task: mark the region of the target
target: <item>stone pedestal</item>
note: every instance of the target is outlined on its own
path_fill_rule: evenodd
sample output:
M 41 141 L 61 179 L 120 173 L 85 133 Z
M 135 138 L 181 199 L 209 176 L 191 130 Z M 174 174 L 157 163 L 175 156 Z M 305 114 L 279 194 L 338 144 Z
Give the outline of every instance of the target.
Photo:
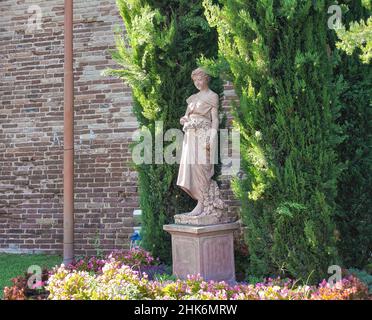
M 207 215 L 203 216 L 202 215 L 196 216 L 192 216 L 185 214 L 179 214 L 174 216 L 175 222 L 175 224 L 182 224 L 203 226 L 210 225 L 224 224 L 233 222 L 231 217 L 225 216 L 220 216 L 216 214 Z
M 202 226 L 198 225 L 186 225 L 176 224 L 164 225 L 163 229 L 171 234 L 172 240 L 173 274 L 181 279 L 187 279 L 187 274 L 200 274 L 205 280 L 226 281 L 231 282 L 235 281 L 234 244 L 233 232 L 239 228 L 239 223 L 228 223 Z

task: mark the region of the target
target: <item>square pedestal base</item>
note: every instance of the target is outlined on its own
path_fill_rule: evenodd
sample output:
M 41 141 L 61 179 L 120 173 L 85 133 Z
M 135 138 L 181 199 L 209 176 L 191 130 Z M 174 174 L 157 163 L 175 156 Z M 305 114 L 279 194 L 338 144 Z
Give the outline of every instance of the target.
M 233 232 L 239 228 L 239 223 L 227 223 L 221 224 L 204 226 L 182 225 L 176 224 L 164 225 L 163 229 L 171 234 L 172 242 L 173 274 L 181 279 L 187 279 L 187 275 L 193 275 L 200 274 L 205 280 L 224 281 L 232 282 L 235 281 L 234 246 L 234 241 Z

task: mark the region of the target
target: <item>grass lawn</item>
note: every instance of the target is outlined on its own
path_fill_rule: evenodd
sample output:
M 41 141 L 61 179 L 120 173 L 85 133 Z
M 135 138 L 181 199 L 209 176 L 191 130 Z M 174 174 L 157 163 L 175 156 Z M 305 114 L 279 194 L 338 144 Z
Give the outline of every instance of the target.
M 31 265 L 37 265 L 41 267 L 52 267 L 62 262 L 62 257 L 54 255 L 32 254 L 12 254 L 0 253 L 0 299 L 4 298 L 3 297 L 3 287 L 12 285 L 11 279 L 19 275 L 23 275 Z

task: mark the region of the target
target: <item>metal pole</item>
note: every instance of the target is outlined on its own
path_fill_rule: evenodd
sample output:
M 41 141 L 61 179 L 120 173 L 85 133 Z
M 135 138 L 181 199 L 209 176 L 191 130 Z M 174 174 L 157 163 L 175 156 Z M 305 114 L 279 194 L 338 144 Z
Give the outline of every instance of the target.
M 65 11 L 64 16 L 64 171 L 63 175 L 64 181 L 64 229 L 63 252 L 63 261 L 65 265 L 71 263 L 74 257 L 74 124 L 73 109 L 74 93 L 73 64 L 73 0 L 64 0 L 64 7 Z

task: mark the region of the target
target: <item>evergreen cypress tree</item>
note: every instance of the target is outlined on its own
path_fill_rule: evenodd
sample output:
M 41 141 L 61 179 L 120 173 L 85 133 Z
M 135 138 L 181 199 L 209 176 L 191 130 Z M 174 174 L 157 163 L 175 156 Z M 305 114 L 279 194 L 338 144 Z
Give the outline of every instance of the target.
M 242 179 L 233 179 L 234 192 L 242 201 L 241 216 L 247 228 L 246 237 L 250 255 L 247 275 L 262 276 L 278 275 L 294 277 L 315 282 L 327 276 L 328 267 L 339 262 L 336 246 L 334 217 L 337 180 L 343 167 L 338 159 L 335 149 L 342 140 L 341 128 L 336 123 L 339 113 L 338 93 L 341 89 L 339 82 L 334 82 L 333 71 L 335 63 L 329 51 L 327 40 L 327 11 L 330 1 L 263 0 L 257 1 L 220 0 L 218 5 L 213 5 L 212 0 L 204 0 L 207 19 L 212 27 L 216 26 L 219 38 L 219 59 L 214 66 L 210 61 L 205 63 L 211 68 L 220 69 L 233 83 L 240 102 L 234 108 L 235 127 L 241 131 L 242 170 L 246 173 Z
M 341 51 L 334 51 L 339 54 L 339 62 L 336 72 L 343 76 L 343 88 L 340 97 L 342 103 L 341 116 L 338 121 L 344 129 L 347 138 L 339 145 L 337 150 L 340 158 L 347 165 L 339 180 L 338 185 L 336 224 L 339 231 L 339 238 L 338 245 L 340 254 L 346 267 L 364 268 L 367 263 L 372 263 L 372 197 L 371 193 L 372 177 L 372 154 L 369 148 L 372 144 L 371 127 L 372 112 L 371 108 L 372 94 L 370 88 L 372 81 L 372 66 L 361 62 L 359 49 L 349 56 Z M 353 21 L 367 20 L 371 13 L 371 3 L 367 1 L 346 1 L 338 1 L 343 6 L 342 23 L 347 29 Z M 340 41 L 335 36 L 333 29 L 330 35 L 333 42 Z M 371 43 L 372 39 L 365 39 Z
M 116 45 L 117 49 L 112 55 L 113 59 L 124 68 L 117 70 L 108 70 L 104 73 L 119 77 L 131 86 L 133 93 L 134 105 L 133 109 L 141 128 L 146 127 L 151 133 L 153 138 L 157 135 L 162 140 L 161 132 L 155 132 L 155 121 L 163 121 L 163 132 L 171 128 L 180 128 L 179 119 L 184 113 L 186 109 L 185 99 L 196 91 L 190 77 L 192 70 L 196 68 L 196 60 L 201 54 L 211 58 L 217 53 L 217 38 L 216 31 L 210 28 L 203 14 L 202 4 L 198 1 L 174 0 L 167 1 L 135 0 L 117 0 L 117 5 L 126 28 L 125 36 L 118 29 L 116 33 Z M 163 229 L 163 225 L 169 223 L 174 214 L 189 211 L 196 203 L 190 203 L 189 197 L 176 185 L 178 170 L 178 164 L 154 164 L 155 147 L 152 139 L 153 155 L 151 164 L 134 164 L 138 174 L 139 193 L 143 219 L 142 230 L 142 246 L 166 262 L 170 262 L 170 237 Z M 221 83 L 217 81 L 210 86 L 217 92 L 221 92 Z M 172 142 L 164 142 L 164 149 Z

